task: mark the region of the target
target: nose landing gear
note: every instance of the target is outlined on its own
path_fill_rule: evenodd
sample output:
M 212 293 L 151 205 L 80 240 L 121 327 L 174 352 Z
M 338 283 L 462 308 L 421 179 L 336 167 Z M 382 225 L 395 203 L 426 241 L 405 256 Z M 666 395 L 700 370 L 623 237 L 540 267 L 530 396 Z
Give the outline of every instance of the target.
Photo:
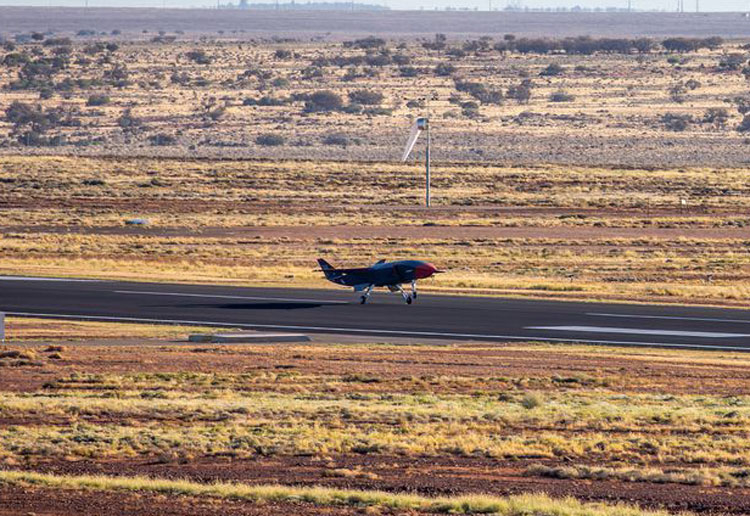
M 396 291 L 400 292 L 405 302 L 410 305 L 413 303 L 413 296 L 404 291 L 404 290 L 400 285 L 396 285 L 396 286 L 391 288 L 395 293 Z

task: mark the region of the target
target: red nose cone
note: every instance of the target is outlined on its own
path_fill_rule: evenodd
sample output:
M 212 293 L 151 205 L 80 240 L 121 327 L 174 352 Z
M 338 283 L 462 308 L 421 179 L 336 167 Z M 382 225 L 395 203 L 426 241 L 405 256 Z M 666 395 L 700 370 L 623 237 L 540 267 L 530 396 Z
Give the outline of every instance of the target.
M 428 278 L 435 274 L 437 272 L 437 268 L 433 265 L 429 263 L 425 263 L 416 267 L 415 275 L 417 279 L 421 279 Z

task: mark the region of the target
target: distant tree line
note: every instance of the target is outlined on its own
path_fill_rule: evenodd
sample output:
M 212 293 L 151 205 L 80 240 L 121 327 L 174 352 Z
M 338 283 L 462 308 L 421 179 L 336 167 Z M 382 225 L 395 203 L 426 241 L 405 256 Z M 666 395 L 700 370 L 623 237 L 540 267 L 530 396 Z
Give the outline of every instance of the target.
M 693 52 L 704 48 L 709 49 L 719 48 L 723 43 L 723 39 L 719 37 L 701 38 L 669 38 L 659 42 L 649 38 L 593 38 L 584 36 L 559 39 L 533 38 L 516 38 L 509 34 L 501 41 L 496 43 L 493 47 L 495 51 L 539 54 L 562 53 L 577 55 L 591 55 L 597 53 L 622 54 L 639 53 L 648 53 L 661 48 L 669 52 L 676 52 L 680 53 Z

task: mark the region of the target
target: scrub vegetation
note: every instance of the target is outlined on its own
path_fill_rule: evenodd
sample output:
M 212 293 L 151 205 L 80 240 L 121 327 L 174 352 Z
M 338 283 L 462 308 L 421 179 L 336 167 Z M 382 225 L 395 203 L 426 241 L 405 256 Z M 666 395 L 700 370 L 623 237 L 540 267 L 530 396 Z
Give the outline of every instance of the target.
M 322 287 L 328 284 L 314 270 L 314 258 L 321 255 L 336 265 L 362 265 L 380 260 L 414 257 L 430 260 L 450 272 L 424 283 L 431 291 L 596 299 L 616 299 L 746 305 L 750 295 L 750 257 L 746 232 L 749 194 L 744 169 L 637 170 L 546 166 L 516 168 L 472 165 L 438 167 L 434 174 L 435 208 L 421 209 L 421 170 L 414 166 L 325 162 L 203 161 L 45 157 L 1 157 L 0 162 L 0 193 L 4 230 L 0 238 L 0 273 L 62 275 L 135 279 Z M 132 219 L 145 219 L 146 225 L 131 225 Z
M 318 255 L 342 267 L 408 257 L 428 260 L 448 271 L 423 285 L 431 292 L 746 305 L 750 298 L 750 193 L 747 182 L 750 56 L 746 42 L 710 38 L 635 38 L 425 37 L 273 38 L 177 33 L 129 34 L 82 29 L 78 33 L 18 32 L 0 39 L 0 274 L 40 275 L 316 287 L 328 286 L 313 266 Z M 504 515 L 595 516 L 701 512 L 712 516 L 750 513 L 750 357 L 738 353 L 492 343 L 438 345 L 354 340 L 268 347 L 177 344 L 174 340 L 199 329 L 9 318 L 10 342 L 0 351 L 0 514 L 114 514 L 335 514 L 492 513 Z M 429 110 L 433 131 L 433 209 L 423 209 L 422 149 L 406 164 L 395 163 L 411 122 Z
M 0 104 L 0 150 L 4 153 L 119 156 L 251 158 L 380 161 L 397 159 L 412 119 L 429 111 L 435 132 L 434 158 L 439 162 L 498 162 L 641 167 L 746 166 L 749 55 L 746 41 L 726 41 L 718 37 L 686 38 L 547 38 L 497 34 L 470 37 L 453 35 L 375 37 L 318 35 L 311 37 L 251 37 L 241 34 L 128 33 L 50 33 L 46 25 L 35 32 L 0 35 L 0 86 L 5 91 Z
M 528 344 L 395 345 L 385 342 L 267 346 L 170 345 L 180 328 L 10 318 L 13 341 L 0 354 L 0 493 L 22 485 L 43 490 L 102 490 L 287 503 L 443 512 L 495 512 L 513 514 L 519 509 L 547 515 L 547 503 L 558 504 L 560 514 L 599 514 L 636 509 L 592 507 L 534 497 L 496 498 L 521 492 L 545 492 L 555 498 L 571 496 L 589 501 L 637 503 L 640 508 L 720 514 L 746 511 L 750 503 L 750 398 L 747 390 L 750 358 L 736 353 Z
M 22 472 L 0 472 L 0 484 L 40 486 L 61 489 L 86 489 L 96 491 L 129 491 L 162 493 L 168 495 L 195 496 L 248 501 L 253 503 L 276 502 L 300 502 L 314 506 L 345 506 L 357 508 L 380 508 L 431 514 L 494 514 L 500 516 L 522 516 L 531 512 L 539 516 L 667 516 L 667 512 L 645 511 L 624 505 L 582 504 L 574 499 L 554 500 L 542 495 L 522 495 L 505 498 L 477 495 L 458 497 L 429 498 L 424 496 L 373 491 L 294 487 L 275 485 L 259 485 L 253 486 L 231 483 L 219 483 L 207 484 L 185 481 L 155 479 L 146 477 L 64 476 Z

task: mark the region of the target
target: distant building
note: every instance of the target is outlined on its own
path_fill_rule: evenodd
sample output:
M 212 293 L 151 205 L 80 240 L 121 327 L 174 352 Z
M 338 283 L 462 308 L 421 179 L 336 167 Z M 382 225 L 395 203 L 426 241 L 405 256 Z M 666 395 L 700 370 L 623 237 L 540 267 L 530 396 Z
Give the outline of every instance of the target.
M 375 11 L 390 10 L 386 6 L 374 4 L 366 4 L 343 0 L 325 1 L 308 1 L 304 3 L 299 3 L 294 0 L 285 0 L 283 4 L 278 0 L 265 3 L 250 3 L 250 0 L 239 0 L 238 3 L 229 2 L 225 4 L 219 4 L 221 9 L 247 9 L 270 10 L 340 10 Z

